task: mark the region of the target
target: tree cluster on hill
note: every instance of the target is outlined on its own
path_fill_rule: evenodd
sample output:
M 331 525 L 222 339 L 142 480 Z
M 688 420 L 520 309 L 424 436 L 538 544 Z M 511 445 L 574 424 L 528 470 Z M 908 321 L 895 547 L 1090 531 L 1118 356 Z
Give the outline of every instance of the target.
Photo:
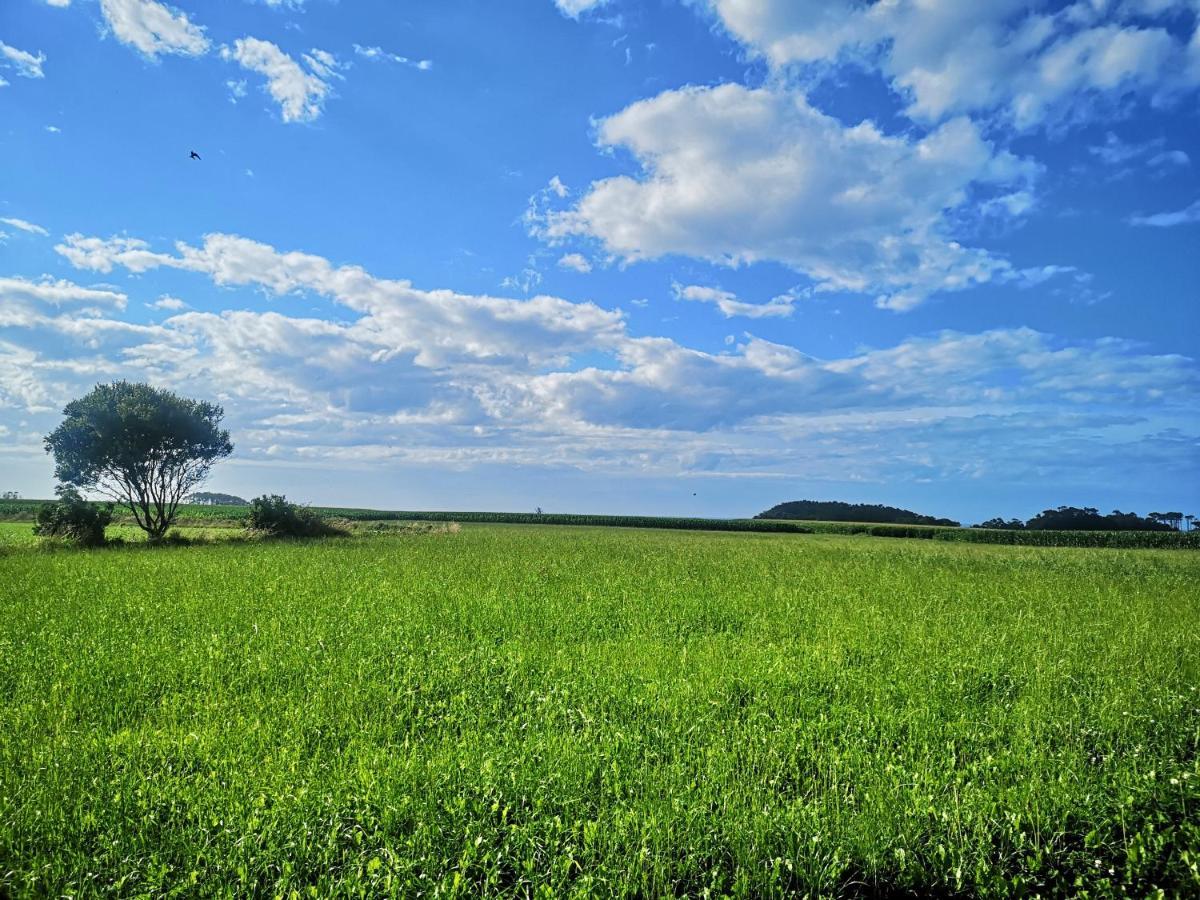
M 197 505 L 229 505 L 244 506 L 249 505 L 249 501 L 236 495 L 214 492 L 195 492 L 184 498 L 184 502 Z
M 1144 518 L 1132 512 L 1116 510 L 1106 515 L 1101 515 L 1097 508 L 1078 508 L 1067 506 L 1044 510 L 1029 520 L 993 518 L 971 527 L 977 528 L 1015 530 L 1134 531 L 1178 531 L 1186 521 L 1189 530 L 1195 517 L 1174 512 L 1164 513 L 1153 512 Z
M 758 519 L 774 519 L 857 522 L 868 523 L 945 526 L 958 527 L 960 523 L 953 520 L 922 515 L 908 510 L 877 504 L 853 504 L 836 501 L 821 501 L 802 500 L 781 503 L 754 517 Z

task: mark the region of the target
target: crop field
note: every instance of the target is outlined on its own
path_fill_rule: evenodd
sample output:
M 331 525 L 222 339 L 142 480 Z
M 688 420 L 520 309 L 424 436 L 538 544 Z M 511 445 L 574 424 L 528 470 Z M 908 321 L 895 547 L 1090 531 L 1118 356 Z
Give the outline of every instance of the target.
M 458 532 L 363 535 L 303 543 L 258 541 L 80 551 L 33 547 L 27 524 L 0 525 L 0 896 L 913 896 L 1171 896 L 1200 894 L 1200 555 L 1190 551 L 1055 549 L 831 536 L 472 524 Z

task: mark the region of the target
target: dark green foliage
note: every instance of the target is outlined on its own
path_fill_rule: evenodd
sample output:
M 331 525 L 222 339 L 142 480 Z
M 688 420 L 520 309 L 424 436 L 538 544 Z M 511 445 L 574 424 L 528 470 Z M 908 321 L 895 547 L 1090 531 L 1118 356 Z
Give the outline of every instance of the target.
M 836 501 L 817 501 L 803 500 L 782 503 L 758 515 L 757 519 L 811 520 L 817 521 L 871 523 L 957 527 L 959 523 L 953 520 L 922 515 L 903 509 L 875 504 L 852 504 Z
M 248 506 L 248 501 L 238 496 L 234 495 L 216 492 L 197 492 L 189 495 L 184 499 L 187 504 L 201 505 L 240 506 Z
M 251 530 L 277 537 L 290 537 L 303 538 L 333 536 L 344 533 L 328 523 L 312 509 L 289 502 L 283 495 L 264 495 L 251 501 L 245 527 Z
M 170 527 L 182 498 L 206 478 L 213 464 L 233 453 L 229 433 L 219 427 L 224 414 L 220 406 L 188 399 L 147 385 L 121 381 L 96 387 L 91 393 L 66 405 L 63 422 L 45 440 L 46 450 L 55 457 L 55 476 L 65 484 L 82 489 L 94 489 L 127 506 L 136 521 L 152 540 L 160 540 Z
M 971 528 L 941 528 L 922 526 L 900 526 L 851 523 L 814 523 L 809 526 L 817 533 L 852 535 L 859 534 L 881 537 L 913 538 L 962 543 L 982 543 L 1045 547 L 1078 547 L 1128 549 L 1200 549 L 1200 532 L 1185 534 L 1177 532 L 1053 531 Z
M 975 528 L 995 529 L 1004 530 L 1020 530 L 1026 527 L 1024 521 L 1016 518 L 1007 520 L 997 517 L 970 527 Z
M 1177 530 L 1169 524 L 1154 519 L 1161 514 L 1152 513 L 1149 518 L 1142 518 L 1134 513 L 1124 513 L 1116 509 L 1110 515 L 1100 515 L 1096 508 L 1078 508 L 1062 506 L 1053 509 L 1044 510 L 1025 524 L 1028 529 L 1039 530 L 1123 531 L 1152 531 L 1167 532 Z
M 57 502 L 42 505 L 37 511 L 33 534 L 41 537 L 66 539 L 81 546 L 92 547 L 103 545 L 105 541 L 105 529 L 111 522 L 113 515 L 113 504 L 93 504 L 84 499 L 78 491 L 68 486 L 60 486 L 56 491 L 59 498 Z

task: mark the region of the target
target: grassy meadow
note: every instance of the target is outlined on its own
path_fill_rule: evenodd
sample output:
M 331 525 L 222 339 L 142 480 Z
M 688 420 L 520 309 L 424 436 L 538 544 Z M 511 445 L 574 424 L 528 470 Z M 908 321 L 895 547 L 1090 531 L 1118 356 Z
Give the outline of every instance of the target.
M 384 533 L 310 542 L 221 542 L 150 549 L 134 545 L 91 551 L 35 548 L 26 523 L 0 526 L 0 896 L 857 896 L 1196 896 L 1200 885 L 1200 555 L 1187 551 L 1053 549 L 846 536 L 479 525 L 442 533 Z

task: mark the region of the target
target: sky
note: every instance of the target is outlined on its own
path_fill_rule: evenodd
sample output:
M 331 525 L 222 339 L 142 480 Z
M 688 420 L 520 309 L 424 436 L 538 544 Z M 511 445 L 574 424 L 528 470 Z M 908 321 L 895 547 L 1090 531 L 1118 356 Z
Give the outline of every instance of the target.
M 385 508 L 748 516 L 790 499 L 888 503 L 965 521 L 1030 516 L 1051 505 L 1200 513 L 1200 0 L 989 0 L 512 0 L 5 0 L 0 5 L 0 488 L 36 497 L 53 492 L 52 462 L 41 444 L 68 402 L 101 382 L 135 379 L 222 404 L 236 451 L 214 470 L 207 489 L 250 496 L 273 491 L 307 503 Z

